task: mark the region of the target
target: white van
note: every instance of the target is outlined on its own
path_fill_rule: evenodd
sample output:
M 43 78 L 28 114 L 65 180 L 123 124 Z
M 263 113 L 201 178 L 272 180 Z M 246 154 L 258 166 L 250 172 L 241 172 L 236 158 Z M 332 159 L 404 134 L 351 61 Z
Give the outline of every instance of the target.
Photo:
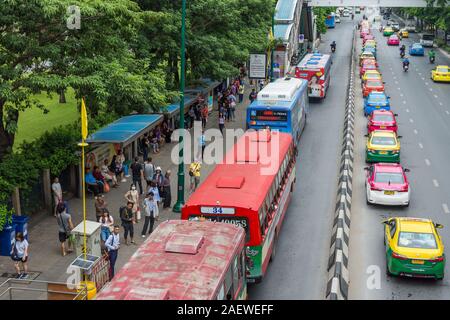
M 415 20 L 407 20 L 405 25 L 405 29 L 409 32 L 416 32 L 416 24 Z
M 434 40 L 435 36 L 432 34 L 422 34 L 420 38 L 420 44 L 425 47 L 433 47 L 434 45 Z

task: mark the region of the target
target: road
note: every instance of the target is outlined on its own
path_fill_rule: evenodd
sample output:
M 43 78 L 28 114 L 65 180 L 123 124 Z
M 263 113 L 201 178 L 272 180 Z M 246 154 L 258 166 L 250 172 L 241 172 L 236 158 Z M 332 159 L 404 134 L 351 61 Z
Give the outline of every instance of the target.
M 266 276 L 260 284 L 249 286 L 249 299 L 324 299 L 328 277 L 327 264 L 336 195 L 336 191 L 346 94 L 350 64 L 351 45 L 353 22 L 348 18 L 341 18 L 342 22 L 325 34 L 319 49 L 321 53 L 330 53 L 330 42 L 335 40 L 337 44 L 337 49 L 333 59 L 331 83 L 326 99 L 321 102 L 311 103 L 308 118 L 308 122 L 300 142 L 297 166 L 297 185 L 281 231 L 275 260 L 270 264 Z
M 447 226 L 440 231 L 444 243 L 450 243 L 450 227 L 448 223 L 450 215 L 450 172 L 447 167 L 450 156 L 448 140 L 450 136 L 450 88 L 448 84 L 433 83 L 430 79 L 430 71 L 433 67 L 429 63 L 427 57 L 411 57 L 410 69 L 408 73 L 403 72 L 398 47 L 387 47 L 386 40 L 378 30 L 378 25 L 374 25 L 373 32 L 376 36 L 378 47 L 378 60 L 385 85 L 387 94 L 391 97 L 392 110 L 398 114 L 399 134 L 403 136 L 401 140 L 401 164 L 412 170 L 408 175 L 412 192 L 410 206 L 406 208 L 397 208 L 366 205 L 364 182 L 365 174 L 363 169 L 366 165 L 364 161 L 366 124 L 362 109 L 363 103 L 358 81 L 356 111 L 355 144 L 355 155 L 349 261 L 350 282 L 349 299 L 450 299 L 450 281 L 448 277 L 441 281 L 390 277 L 386 276 L 385 269 L 386 261 L 383 242 L 383 229 L 382 220 L 389 217 L 400 216 L 430 218 Z M 449 59 L 437 52 L 436 64 L 450 64 Z M 418 40 L 418 34 L 411 34 L 411 38 L 403 40 L 406 46 Z M 446 275 L 450 275 L 450 264 L 446 264 Z M 356 48 L 361 49 L 360 39 Z

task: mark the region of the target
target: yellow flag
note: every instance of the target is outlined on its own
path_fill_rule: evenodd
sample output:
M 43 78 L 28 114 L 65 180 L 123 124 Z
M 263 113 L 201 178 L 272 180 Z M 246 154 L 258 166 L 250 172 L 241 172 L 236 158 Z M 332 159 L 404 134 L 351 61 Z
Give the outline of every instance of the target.
M 86 106 L 84 100 L 84 98 L 82 98 L 81 107 L 81 130 L 82 138 L 84 141 L 87 137 L 88 133 L 88 121 L 87 117 Z

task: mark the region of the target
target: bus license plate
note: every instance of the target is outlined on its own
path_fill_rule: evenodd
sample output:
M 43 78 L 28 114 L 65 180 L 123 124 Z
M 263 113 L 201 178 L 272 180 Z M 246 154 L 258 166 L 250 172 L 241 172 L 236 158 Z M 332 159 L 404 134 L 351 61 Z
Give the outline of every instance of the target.
M 380 109 L 380 106 L 376 106 L 376 109 Z
M 384 191 L 384 194 L 387 195 L 393 195 L 396 193 L 393 191 Z
M 412 264 L 418 264 L 423 265 L 424 264 L 424 260 L 412 260 L 412 262 L 411 260 Z
M 386 126 L 380 126 L 380 129 L 386 129 Z
M 387 153 L 387 151 L 380 151 L 379 153 L 383 155 L 386 155 Z

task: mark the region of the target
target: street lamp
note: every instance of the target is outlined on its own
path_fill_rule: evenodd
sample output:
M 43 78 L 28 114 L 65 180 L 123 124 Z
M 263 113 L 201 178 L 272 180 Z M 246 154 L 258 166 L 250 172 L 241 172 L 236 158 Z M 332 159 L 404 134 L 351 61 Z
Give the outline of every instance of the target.
M 275 11 L 272 16 L 272 22 L 271 29 L 272 33 L 271 55 L 271 59 L 270 77 L 270 81 L 273 82 L 274 80 L 274 42 L 274 33 L 275 15 Z
M 177 201 L 173 208 L 173 211 L 179 213 L 184 204 L 184 187 L 185 183 L 184 166 L 183 156 L 184 156 L 184 117 L 184 101 L 185 79 L 185 31 L 186 9 L 186 0 L 182 0 L 182 14 L 181 37 L 181 47 L 180 56 L 181 60 L 180 81 L 180 102 L 179 111 L 180 115 L 179 126 L 180 130 L 179 141 L 180 150 L 179 151 L 179 157 L 180 161 L 178 169 L 178 180 Z

